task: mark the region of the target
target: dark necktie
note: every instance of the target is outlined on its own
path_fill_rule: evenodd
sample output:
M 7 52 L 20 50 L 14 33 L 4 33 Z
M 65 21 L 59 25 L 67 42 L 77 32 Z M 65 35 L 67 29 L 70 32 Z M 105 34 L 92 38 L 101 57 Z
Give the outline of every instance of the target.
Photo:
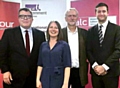
M 26 51 L 29 57 L 30 53 L 30 49 L 29 36 L 27 29 L 25 32 L 26 32 L 25 36 L 26 42 Z
M 99 39 L 100 47 L 102 47 L 103 38 L 102 27 L 104 26 L 101 25 L 98 30 Z

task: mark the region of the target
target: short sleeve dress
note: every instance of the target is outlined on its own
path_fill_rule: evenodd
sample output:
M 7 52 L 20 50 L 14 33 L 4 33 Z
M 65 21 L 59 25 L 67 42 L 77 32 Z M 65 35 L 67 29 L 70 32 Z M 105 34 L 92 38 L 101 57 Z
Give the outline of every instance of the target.
M 64 41 L 58 41 L 52 49 L 50 49 L 49 44 L 48 40 L 47 42 L 43 42 L 40 48 L 38 62 L 38 64 L 36 65 L 41 66 L 43 67 L 40 80 L 41 80 L 42 86 L 42 88 L 61 88 L 63 84 L 64 78 L 64 73 L 65 67 L 71 67 L 71 57 L 70 48 L 68 44 Z

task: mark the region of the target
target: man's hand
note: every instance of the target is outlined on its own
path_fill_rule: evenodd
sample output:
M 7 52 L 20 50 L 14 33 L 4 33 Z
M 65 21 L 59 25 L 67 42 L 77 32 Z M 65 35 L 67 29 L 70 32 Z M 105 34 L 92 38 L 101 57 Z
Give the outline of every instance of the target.
M 101 74 L 103 76 L 107 74 L 107 71 L 103 71 L 105 72 Z
M 94 70 L 97 75 L 105 75 L 107 73 L 103 66 L 99 65 L 95 66 Z
M 13 80 L 12 77 L 11 73 L 10 72 L 7 72 L 3 73 L 3 80 L 6 84 L 10 85 L 12 80 Z

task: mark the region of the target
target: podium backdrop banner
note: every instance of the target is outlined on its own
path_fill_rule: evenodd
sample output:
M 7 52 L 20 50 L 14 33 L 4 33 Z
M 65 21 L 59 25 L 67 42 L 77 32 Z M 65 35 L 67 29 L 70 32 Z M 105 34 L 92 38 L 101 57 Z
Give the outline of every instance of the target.
M 52 21 L 57 20 L 59 23 L 60 21 L 60 23 L 62 27 L 66 26 L 65 18 L 65 14 L 64 14 L 66 10 L 67 6 L 66 8 L 66 0 L 23 0 L 22 3 L 22 7 L 26 7 L 30 9 L 32 11 L 33 15 L 33 20 L 34 18 L 32 25 L 32 27 L 34 27 L 40 30 L 45 31 L 46 31 L 48 25 L 50 21 Z
M 11 27 L 17 26 L 18 24 L 18 11 L 20 7 L 20 4 L 18 3 L 8 2 L 2 1 L 0 0 L 0 39 L 3 33 L 4 29 Z
M 73 7 L 77 9 L 79 13 L 79 15 L 78 24 L 76 25 L 80 25 L 79 26 L 84 28 L 87 29 L 90 27 L 95 25 L 96 23 L 97 25 L 97 20 L 95 16 L 95 8 L 98 3 L 103 2 L 107 4 L 109 8 L 109 13 L 108 20 L 109 20 L 114 23 L 118 24 L 119 22 L 119 0 L 114 0 L 116 1 L 110 0 L 74 0 L 76 1 L 71 1 L 71 7 Z

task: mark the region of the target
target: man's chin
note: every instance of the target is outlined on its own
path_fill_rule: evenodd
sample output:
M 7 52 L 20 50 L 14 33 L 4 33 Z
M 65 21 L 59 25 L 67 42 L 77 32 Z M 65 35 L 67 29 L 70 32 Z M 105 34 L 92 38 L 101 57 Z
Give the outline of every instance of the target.
M 23 26 L 23 28 L 27 29 L 31 27 L 29 26 Z
M 99 20 L 100 23 L 103 23 L 107 20 L 105 19 L 103 20 Z
M 68 25 L 72 26 L 76 26 L 76 24 L 74 23 L 72 23 Z
M 97 20 L 101 23 L 104 23 L 107 19 L 108 18 L 104 18 L 103 19 L 99 19 Z

